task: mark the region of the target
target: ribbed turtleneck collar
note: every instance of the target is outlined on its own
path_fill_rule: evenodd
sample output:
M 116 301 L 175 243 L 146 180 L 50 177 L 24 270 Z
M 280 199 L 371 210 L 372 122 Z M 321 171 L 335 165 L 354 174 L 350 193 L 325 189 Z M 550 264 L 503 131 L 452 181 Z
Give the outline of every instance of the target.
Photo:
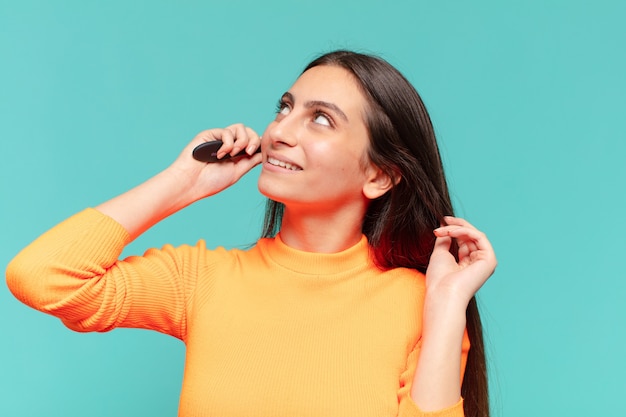
M 279 234 L 274 238 L 261 239 L 258 243 L 259 249 L 270 259 L 285 268 L 302 274 L 315 275 L 331 275 L 346 272 L 358 268 L 366 268 L 371 262 L 367 238 L 363 235 L 358 243 L 351 247 L 343 251 L 331 254 L 310 252 L 295 249 L 288 246 L 284 243 Z

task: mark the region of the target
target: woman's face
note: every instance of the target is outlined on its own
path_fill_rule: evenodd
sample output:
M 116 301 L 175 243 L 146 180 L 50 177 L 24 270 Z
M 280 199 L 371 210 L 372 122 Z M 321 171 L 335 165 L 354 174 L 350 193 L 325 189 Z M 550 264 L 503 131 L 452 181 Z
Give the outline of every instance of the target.
M 281 98 L 276 118 L 270 123 L 262 137 L 263 164 L 258 184 L 260 190 L 264 195 L 289 207 L 300 204 L 309 209 L 332 210 L 352 204 L 366 204 L 367 200 L 363 194 L 363 187 L 371 173 L 372 166 L 366 155 L 369 141 L 367 128 L 364 120 L 366 100 L 353 77 L 347 70 L 334 66 L 318 66 L 307 70 Z

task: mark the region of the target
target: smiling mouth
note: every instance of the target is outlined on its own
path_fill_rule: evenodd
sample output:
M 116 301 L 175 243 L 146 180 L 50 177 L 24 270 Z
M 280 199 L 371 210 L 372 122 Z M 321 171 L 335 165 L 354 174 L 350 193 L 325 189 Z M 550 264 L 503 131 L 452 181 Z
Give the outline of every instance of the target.
M 267 162 L 272 165 L 287 169 L 289 170 L 296 171 L 302 170 L 302 168 L 296 165 L 281 161 L 272 157 L 267 157 Z

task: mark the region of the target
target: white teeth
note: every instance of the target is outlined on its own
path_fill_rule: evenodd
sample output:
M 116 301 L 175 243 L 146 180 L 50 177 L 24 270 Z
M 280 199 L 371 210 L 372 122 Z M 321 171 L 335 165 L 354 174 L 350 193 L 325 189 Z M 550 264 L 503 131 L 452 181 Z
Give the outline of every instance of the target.
M 268 157 L 267 162 L 272 165 L 278 166 L 283 168 L 295 171 L 301 170 L 301 168 L 296 165 L 291 164 L 271 157 Z

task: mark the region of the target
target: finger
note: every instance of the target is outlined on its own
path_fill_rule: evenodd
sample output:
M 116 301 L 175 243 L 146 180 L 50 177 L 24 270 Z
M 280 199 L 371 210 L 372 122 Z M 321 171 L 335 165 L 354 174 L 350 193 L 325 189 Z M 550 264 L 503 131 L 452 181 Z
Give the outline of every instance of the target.
M 233 133 L 234 137 L 234 143 L 232 148 L 230 152 L 231 157 L 237 155 L 241 150 L 246 148 L 249 140 L 248 136 L 248 132 L 246 128 L 243 124 L 236 124 L 228 127 L 227 129 Z
M 473 229 L 478 230 L 478 229 L 471 224 L 471 223 L 464 219 L 459 217 L 449 216 L 444 216 L 444 220 L 445 220 L 447 225 L 465 226 Z
M 485 234 L 472 227 L 451 225 L 449 226 L 444 226 L 434 230 L 436 236 L 448 236 L 457 239 L 459 242 L 459 246 L 466 245 L 472 245 L 468 247 L 469 253 L 479 250 L 487 251 L 492 253 L 493 249 Z
M 434 273 L 436 274 L 440 271 L 446 270 L 450 268 L 455 269 L 457 264 L 456 260 L 450 251 L 452 240 L 450 237 L 437 237 L 428 264 L 428 270 L 430 274 Z
M 478 230 L 472 227 L 455 225 L 445 225 L 447 226 L 442 226 L 434 230 L 434 233 L 438 236 L 448 236 L 459 239 L 464 238 L 474 240 L 478 240 L 484 237 L 484 234 Z
M 458 247 L 458 256 L 459 260 L 464 259 L 464 258 L 469 256 L 472 250 L 470 249 L 469 245 L 465 244 L 460 244 Z
M 251 128 L 246 126 L 246 130 L 248 135 L 248 144 L 246 148 L 246 153 L 249 155 L 253 155 L 260 146 L 261 144 L 261 137 Z
M 235 133 L 231 129 L 227 128 L 222 130 L 219 138 L 216 138 L 222 141 L 222 145 L 218 150 L 216 155 L 219 160 L 231 152 L 233 148 L 235 141 Z
M 444 236 L 439 237 L 439 236 L 435 239 L 435 243 L 433 249 L 433 254 L 445 251 L 445 252 L 449 252 L 450 250 L 452 240 L 450 237 Z
M 471 263 L 478 258 L 483 257 L 489 252 L 485 250 L 479 250 L 477 246 L 471 241 L 459 245 L 458 253 L 458 261 L 459 265 L 466 265 Z

